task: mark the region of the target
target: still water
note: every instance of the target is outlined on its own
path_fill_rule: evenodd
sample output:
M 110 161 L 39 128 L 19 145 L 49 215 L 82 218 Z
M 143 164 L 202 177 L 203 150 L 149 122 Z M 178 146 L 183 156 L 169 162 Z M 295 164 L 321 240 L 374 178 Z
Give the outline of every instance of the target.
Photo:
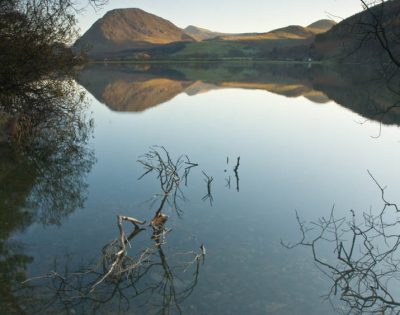
M 54 295 L 61 282 L 55 275 L 31 281 L 34 290 L 23 293 L 2 287 L 10 313 L 32 313 L 167 314 L 336 314 L 331 304 L 322 298 L 333 284 L 316 268 L 309 248 L 298 247 L 290 250 L 281 245 L 281 241 L 294 242 L 301 238 L 295 212 L 306 221 L 328 216 L 333 205 L 338 216 L 347 215 L 352 208 L 357 213 L 379 210 L 382 204 L 379 189 L 368 174 L 368 169 L 384 187 L 387 199 L 397 203 L 400 190 L 400 147 L 399 116 L 395 112 L 381 117 L 371 110 L 391 103 L 392 99 L 378 84 L 362 82 L 359 69 L 343 70 L 325 69 L 314 66 L 256 65 L 225 66 L 93 65 L 82 70 L 78 81 L 88 92 L 89 103 L 88 112 L 94 123 L 93 132 L 88 148 L 93 154 L 89 171 L 81 171 L 79 181 L 61 181 L 60 192 L 68 185 L 79 185 L 75 193 L 58 195 L 60 205 L 71 204 L 72 210 L 54 222 L 34 221 L 16 228 L 2 237 L 19 248 L 12 251 L 26 257 L 23 279 L 47 275 L 53 271 L 71 282 Z M 153 243 L 150 222 L 162 199 L 160 181 L 154 171 L 137 180 L 146 170 L 138 160 L 147 161 L 146 153 L 152 150 L 163 151 L 156 145 L 165 147 L 174 162 L 182 154 L 198 165 L 190 170 L 186 185 L 181 184 L 182 193 L 178 213 L 173 202 L 165 204 L 162 212 L 167 215 L 165 242 L 150 254 L 156 265 L 129 286 L 125 277 L 120 286 L 114 278 L 105 279 L 90 295 L 84 286 L 91 286 L 84 273 L 101 261 L 103 247 L 119 235 L 116 216 L 123 215 L 146 221 L 145 229 L 129 241 L 129 251 L 139 251 Z M 21 199 L 28 198 L 34 188 L 21 189 Z M 331 260 L 332 253 L 322 251 L 322 259 Z M 127 235 L 134 228 L 128 223 L 124 223 Z M 50 176 L 63 176 L 53 172 Z

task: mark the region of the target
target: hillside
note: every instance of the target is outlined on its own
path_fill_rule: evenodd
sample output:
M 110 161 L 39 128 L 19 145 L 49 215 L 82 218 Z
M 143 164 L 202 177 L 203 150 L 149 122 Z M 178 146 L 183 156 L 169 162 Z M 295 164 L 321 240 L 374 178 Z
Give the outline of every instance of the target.
M 75 51 L 83 49 L 89 49 L 89 55 L 98 56 L 129 49 L 145 49 L 156 46 L 177 42 L 181 42 L 194 41 L 194 39 L 188 35 L 181 29 L 169 21 L 157 16 L 136 8 L 130 8 L 128 9 L 118 9 L 107 12 L 101 19 L 97 20 L 85 34 L 77 40 L 73 47 Z
M 333 27 L 327 32 L 316 36 L 312 53 L 316 59 L 342 59 L 347 62 L 360 62 L 360 60 L 367 63 L 373 61 L 377 61 L 386 56 L 376 36 L 376 30 L 374 29 L 375 21 L 374 14 L 382 23 L 389 46 L 397 56 L 400 55 L 399 35 L 398 31 L 400 27 L 400 1 L 387 1 L 371 8 L 371 10 L 365 10 L 342 21 Z

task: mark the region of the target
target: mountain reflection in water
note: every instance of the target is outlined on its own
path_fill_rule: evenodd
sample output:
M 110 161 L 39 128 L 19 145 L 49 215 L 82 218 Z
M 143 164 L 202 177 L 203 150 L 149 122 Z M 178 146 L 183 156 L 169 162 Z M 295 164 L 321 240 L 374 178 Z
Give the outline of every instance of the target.
M 172 64 L 136 65 L 129 64 L 89 65 L 80 72 L 78 82 L 86 88 L 93 96 L 113 110 L 123 112 L 139 112 L 166 102 L 183 92 L 191 96 L 217 89 L 235 88 L 264 90 L 273 93 L 288 97 L 304 97 L 315 103 L 322 104 L 332 101 L 368 119 L 376 120 L 385 124 L 400 124 L 400 111 L 395 105 L 397 101 L 397 95 L 391 91 L 388 83 L 380 77 L 379 72 L 359 65 L 330 67 L 326 66 L 306 64 L 271 64 L 261 63 L 247 64 L 233 63 L 217 64 L 184 64 L 176 65 Z M 392 85 L 397 80 L 391 78 Z

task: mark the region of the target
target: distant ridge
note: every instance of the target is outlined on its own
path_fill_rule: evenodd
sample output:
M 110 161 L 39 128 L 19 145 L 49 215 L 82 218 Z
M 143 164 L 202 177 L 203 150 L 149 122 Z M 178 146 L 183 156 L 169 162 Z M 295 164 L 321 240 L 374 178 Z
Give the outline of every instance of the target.
M 307 26 L 308 29 L 314 29 L 315 31 L 320 33 L 325 32 L 329 30 L 335 25 L 337 24 L 335 21 L 327 19 L 321 19 Z
M 217 37 L 221 36 L 232 35 L 232 34 L 211 31 L 207 29 L 198 27 L 196 26 L 190 25 L 183 30 L 190 36 L 195 39 L 199 41 L 216 38 Z
M 336 23 L 336 22 L 332 20 L 325 20 L 319 20 L 313 23 L 306 27 L 301 26 L 297 25 L 291 25 L 286 27 L 280 28 L 264 33 L 235 34 L 226 36 L 219 37 L 220 39 L 227 40 L 237 40 L 241 41 L 246 40 L 257 40 L 280 39 L 307 39 L 312 37 L 317 34 L 325 32 L 331 29 Z

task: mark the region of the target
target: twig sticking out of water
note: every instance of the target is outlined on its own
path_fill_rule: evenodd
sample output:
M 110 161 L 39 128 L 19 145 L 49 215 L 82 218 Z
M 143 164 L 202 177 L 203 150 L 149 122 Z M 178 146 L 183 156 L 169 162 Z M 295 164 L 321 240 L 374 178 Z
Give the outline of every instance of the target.
M 182 155 L 177 158 L 176 161 L 173 161 L 168 151 L 163 147 L 158 147 L 156 146 L 141 158 L 138 162 L 144 166 L 145 172 L 138 178 L 140 179 L 150 173 L 155 172 L 159 181 L 163 193 L 161 203 L 155 214 L 153 219 L 157 217 L 166 203 L 170 204 L 179 216 L 183 212 L 178 203 L 179 200 L 185 200 L 185 197 L 180 187 L 182 182 L 187 186 L 188 177 L 192 168 L 198 166 L 198 164 L 191 162 L 187 155 Z

